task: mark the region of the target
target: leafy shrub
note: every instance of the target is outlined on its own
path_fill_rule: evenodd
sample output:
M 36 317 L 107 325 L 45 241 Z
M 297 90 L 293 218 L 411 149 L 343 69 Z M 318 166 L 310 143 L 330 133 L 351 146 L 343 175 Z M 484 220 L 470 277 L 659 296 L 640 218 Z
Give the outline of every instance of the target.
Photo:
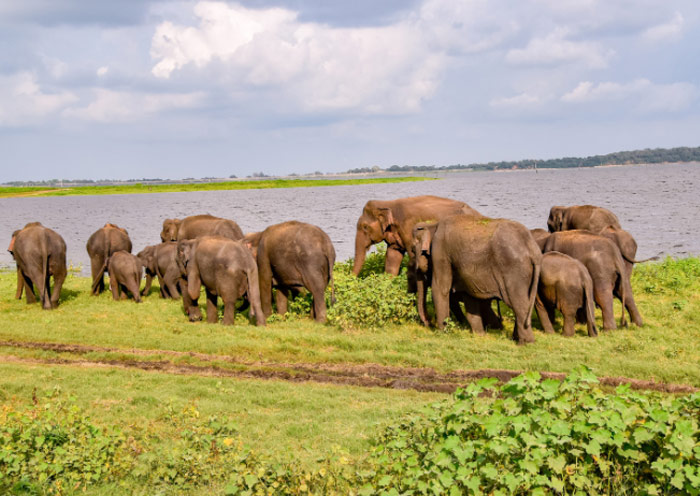
M 696 284 L 700 277 L 700 258 L 694 257 L 679 259 L 674 259 L 668 256 L 663 262 L 657 263 L 647 263 L 636 266 L 633 273 L 633 283 L 635 287 L 640 287 L 642 291 L 651 294 L 678 294 Z
M 614 394 L 606 394 L 593 386 L 598 381 L 588 369 L 580 368 L 563 381 L 541 380 L 539 373 L 527 373 L 498 388 L 492 379 L 479 381 L 456 393 L 454 402 L 438 405 L 426 416 L 412 418 L 385 432 L 370 458 L 369 469 L 362 473 L 365 480 L 361 494 L 441 494 L 656 494 L 700 494 L 700 394 L 677 398 L 655 394 L 634 393 L 628 386 L 620 386 Z

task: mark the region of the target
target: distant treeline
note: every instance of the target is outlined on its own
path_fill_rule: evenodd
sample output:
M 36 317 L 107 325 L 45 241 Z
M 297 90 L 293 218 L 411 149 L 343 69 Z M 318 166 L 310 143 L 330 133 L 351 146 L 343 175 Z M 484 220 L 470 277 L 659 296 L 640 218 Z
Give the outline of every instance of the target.
M 648 149 L 632 151 L 626 151 L 586 157 L 567 157 L 547 160 L 531 159 L 483 163 L 461 164 L 442 166 L 431 165 L 425 166 L 393 165 L 385 169 L 381 169 L 377 167 L 369 167 L 350 169 L 347 173 L 370 173 L 382 171 L 397 172 L 411 172 L 449 170 L 493 170 L 516 169 L 588 167 L 617 165 L 700 162 L 700 147 L 680 147 L 669 149 Z

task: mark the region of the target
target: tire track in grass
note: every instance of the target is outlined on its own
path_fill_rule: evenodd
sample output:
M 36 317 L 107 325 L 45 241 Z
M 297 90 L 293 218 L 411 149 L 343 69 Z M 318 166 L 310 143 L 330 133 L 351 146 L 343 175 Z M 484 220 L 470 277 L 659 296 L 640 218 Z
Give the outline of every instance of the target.
M 67 358 L 27 358 L 10 355 L 0 355 L 0 362 L 64 365 L 91 367 L 114 367 L 186 375 L 278 380 L 293 382 L 312 382 L 367 387 L 375 387 L 433 392 L 452 393 L 458 388 L 481 378 L 495 378 L 504 383 L 525 371 L 497 369 L 463 370 L 441 373 L 429 368 L 419 368 L 388 366 L 376 364 L 320 363 L 289 363 L 242 360 L 233 356 L 154 349 L 118 348 L 62 343 L 16 341 L 0 341 L 0 347 L 20 349 L 48 351 L 78 356 Z M 700 389 L 689 385 L 664 383 L 621 377 L 598 377 L 601 385 L 612 387 L 628 383 L 633 389 L 650 390 L 671 393 L 693 393 Z M 194 358 L 202 362 L 220 362 L 236 366 L 231 368 L 215 364 L 209 365 L 195 365 L 178 363 L 169 360 L 141 358 L 136 357 L 153 357 L 158 355 L 176 358 Z M 123 359 L 83 358 L 90 353 L 112 353 L 124 355 Z M 543 378 L 563 380 L 567 374 L 554 372 L 539 372 Z

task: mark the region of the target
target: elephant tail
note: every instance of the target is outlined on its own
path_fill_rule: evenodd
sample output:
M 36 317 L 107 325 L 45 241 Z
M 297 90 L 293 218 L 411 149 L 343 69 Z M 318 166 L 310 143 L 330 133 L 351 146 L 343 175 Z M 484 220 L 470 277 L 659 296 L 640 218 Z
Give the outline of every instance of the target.
M 660 257 L 658 255 L 650 257 L 645 259 L 639 260 L 632 258 L 634 257 L 629 257 L 626 255 L 621 250 L 621 254 L 624 260 L 632 264 L 642 263 L 650 261 L 654 261 L 659 260 Z
M 50 261 L 50 256 L 48 248 L 48 243 L 46 239 L 44 239 L 41 247 L 42 259 L 42 275 L 41 282 L 42 286 L 39 288 L 40 298 L 43 308 L 47 309 L 51 309 L 50 288 L 50 269 L 49 265 Z
M 588 334 L 590 337 L 594 337 L 598 335 L 598 331 L 595 322 L 595 304 L 593 296 L 593 283 L 586 269 L 583 287 L 583 303 L 586 311 Z

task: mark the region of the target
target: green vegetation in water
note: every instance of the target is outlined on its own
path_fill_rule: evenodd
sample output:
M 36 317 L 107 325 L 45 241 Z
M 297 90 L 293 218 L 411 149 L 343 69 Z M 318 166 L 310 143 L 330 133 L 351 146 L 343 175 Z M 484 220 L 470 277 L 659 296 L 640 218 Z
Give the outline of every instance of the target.
M 96 186 L 85 186 L 61 188 L 49 187 L 0 187 L 0 197 L 49 196 L 101 195 L 150 193 L 189 192 L 231 190 L 264 189 L 330 186 L 360 185 L 422 181 L 434 179 L 423 177 L 390 177 L 388 178 L 339 179 L 318 179 L 308 180 L 298 179 L 246 180 L 217 182 L 178 184 L 143 184 L 139 183 L 120 185 Z

